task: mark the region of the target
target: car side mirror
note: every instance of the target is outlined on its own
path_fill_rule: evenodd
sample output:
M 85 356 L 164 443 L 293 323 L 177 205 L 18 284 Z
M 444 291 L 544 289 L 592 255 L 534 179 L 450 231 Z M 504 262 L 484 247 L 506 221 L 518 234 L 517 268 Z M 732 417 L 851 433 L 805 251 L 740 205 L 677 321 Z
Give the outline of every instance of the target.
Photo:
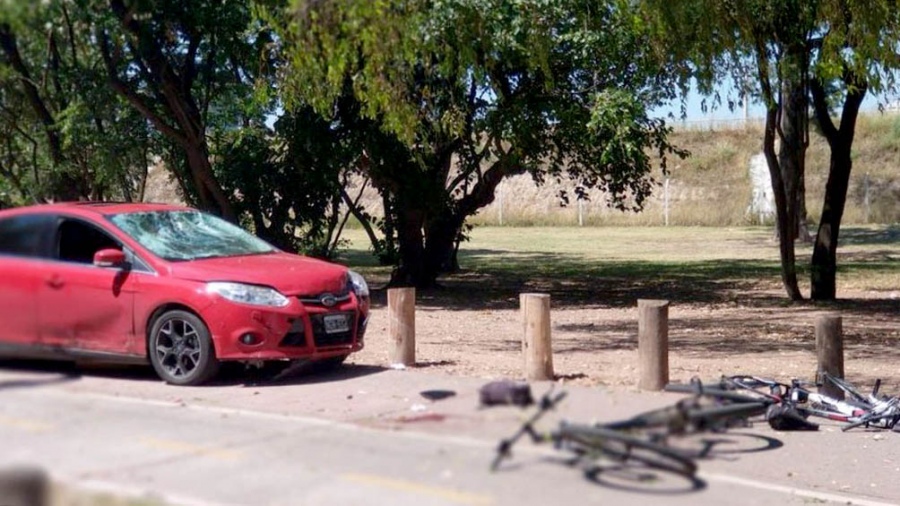
M 119 268 L 125 266 L 127 262 L 126 255 L 122 250 L 111 248 L 101 249 L 94 254 L 93 261 L 93 265 L 100 267 L 114 267 Z

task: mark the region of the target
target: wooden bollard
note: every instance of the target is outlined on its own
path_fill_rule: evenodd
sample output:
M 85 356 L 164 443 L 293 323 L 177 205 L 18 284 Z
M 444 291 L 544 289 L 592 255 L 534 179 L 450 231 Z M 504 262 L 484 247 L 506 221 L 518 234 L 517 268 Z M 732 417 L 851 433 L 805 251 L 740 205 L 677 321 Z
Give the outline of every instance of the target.
M 552 357 L 550 311 L 550 294 L 524 293 L 520 295 L 520 308 L 523 320 L 524 331 L 522 344 L 524 371 L 527 380 L 552 380 L 554 376 Z
M 825 314 L 817 317 L 815 323 L 816 350 L 817 356 L 817 373 L 826 372 L 839 378 L 844 378 L 844 362 L 842 328 L 842 317 L 835 314 Z M 824 383 L 819 387 L 819 393 L 840 399 L 844 398 L 843 391 L 832 384 Z
M 410 366 L 415 364 L 415 288 L 406 287 L 388 289 L 389 329 L 391 343 L 390 360 L 392 365 Z
M 646 390 L 662 390 L 669 381 L 668 352 L 668 312 L 669 302 L 662 300 L 638 300 L 638 309 L 639 317 L 638 326 L 639 388 Z

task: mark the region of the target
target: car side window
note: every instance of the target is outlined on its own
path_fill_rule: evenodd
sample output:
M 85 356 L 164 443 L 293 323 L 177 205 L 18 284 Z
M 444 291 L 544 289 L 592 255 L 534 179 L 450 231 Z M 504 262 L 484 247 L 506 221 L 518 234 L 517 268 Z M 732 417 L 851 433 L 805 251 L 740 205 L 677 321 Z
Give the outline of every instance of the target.
M 41 258 L 47 255 L 44 239 L 49 231 L 53 220 L 53 216 L 36 214 L 38 215 L 21 215 L 0 219 L 0 254 L 27 257 Z
M 67 262 L 87 264 L 92 264 L 94 255 L 97 251 L 109 248 L 122 250 L 122 245 L 108 234 L 96 227 L 77 220 L 65 219 L 59 224 L 57 249 L 58 259 Z

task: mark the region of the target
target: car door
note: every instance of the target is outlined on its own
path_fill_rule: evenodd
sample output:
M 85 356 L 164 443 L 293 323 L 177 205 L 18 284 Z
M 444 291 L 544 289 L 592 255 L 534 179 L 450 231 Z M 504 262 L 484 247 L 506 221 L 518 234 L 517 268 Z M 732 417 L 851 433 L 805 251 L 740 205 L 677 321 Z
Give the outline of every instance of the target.
M 93 261 L 94 252 L 109 248 L 123 249 L 122 243 L 95 223 L 73 217 L 60 217 L 57 223 L 53 246 L 54 261 L 48 264 L 38 296 L 38 312 L 42 342 L 50 346 L 119 354 L 126 354 L 135 347 L 133 315 L 134 297 L 137 283 L 135 274 L 128 268 L 94 266 Z
M 40 214 L 20 214 L 0 218 L 0 343 L 16 345 L 39 345 L 39 338 L 37 314 L 37 299 L 42 277 L 42 271 L 47 264 L 47 249 L 48 237 L 52 229 L 54 217 Z

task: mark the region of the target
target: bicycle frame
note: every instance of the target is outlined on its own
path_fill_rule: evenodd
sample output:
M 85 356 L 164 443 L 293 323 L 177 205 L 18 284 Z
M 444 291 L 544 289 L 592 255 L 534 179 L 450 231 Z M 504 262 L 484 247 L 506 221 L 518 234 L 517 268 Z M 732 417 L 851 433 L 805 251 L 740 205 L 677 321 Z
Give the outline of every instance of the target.
M 671 436 L 713 431 L 719 432 L 734 425 L 737 420 L 746 422 L 747 418 L 763 413 L 768 404 L 754 401 L 731 405 L 716 405 L 710 406 L 700 402 L 702 396 L 694 396 L 680 401 L 671 406 L 645 412 L 625 420 L 601 424 L 574 424 L 563 421 L 555 431 L 542 434 L 535 430 L 535 423 L 547 412 L 553 409 L 564 397 L 565 393 L 553 395 L 549 392 L 541 398 L 538 409 L 519 429 L 512 437 L 502 440 L 491 468 L 496 470 L 502 460 L 508 457 L 515 442 L 526 434 L 536 443 L 552 441 L 556 447 L 573 452 L 576 456 L 576 460 L 585 459 L 590 462 L 602 457 L 610 458 L 619 462 L 634 461 L 650 467 L 690 477 L 697 471 L 693 458 L 704 456 L 709 448 L 694 454 L 666 446 L 666 437 Z
M 819 383 L 828 382 L 845 392 L 853 402 L 839 399 L 807 389 L 801 381 L 794 379 L 789 385 L 769 379 L 752 376 L 736 376 L 723 378 L 723 382 L 742 388 L 753 390 L 762 386 L 768 387 L 775 398 L 780 398 L 780 402 L 789 404 L 806 416 L 814 416 L 849 424 L 841 429 L 846 430 L 865 425 L 880 424 L 881 428 L 892 428 L 900 419 L 900 397 L 879 397 L 877 393 L 881 382 L 876 380 L 876 385 L 871 394 L 863 395 L 846 381 L 826 373 L 821 373 L 818 378 Z

